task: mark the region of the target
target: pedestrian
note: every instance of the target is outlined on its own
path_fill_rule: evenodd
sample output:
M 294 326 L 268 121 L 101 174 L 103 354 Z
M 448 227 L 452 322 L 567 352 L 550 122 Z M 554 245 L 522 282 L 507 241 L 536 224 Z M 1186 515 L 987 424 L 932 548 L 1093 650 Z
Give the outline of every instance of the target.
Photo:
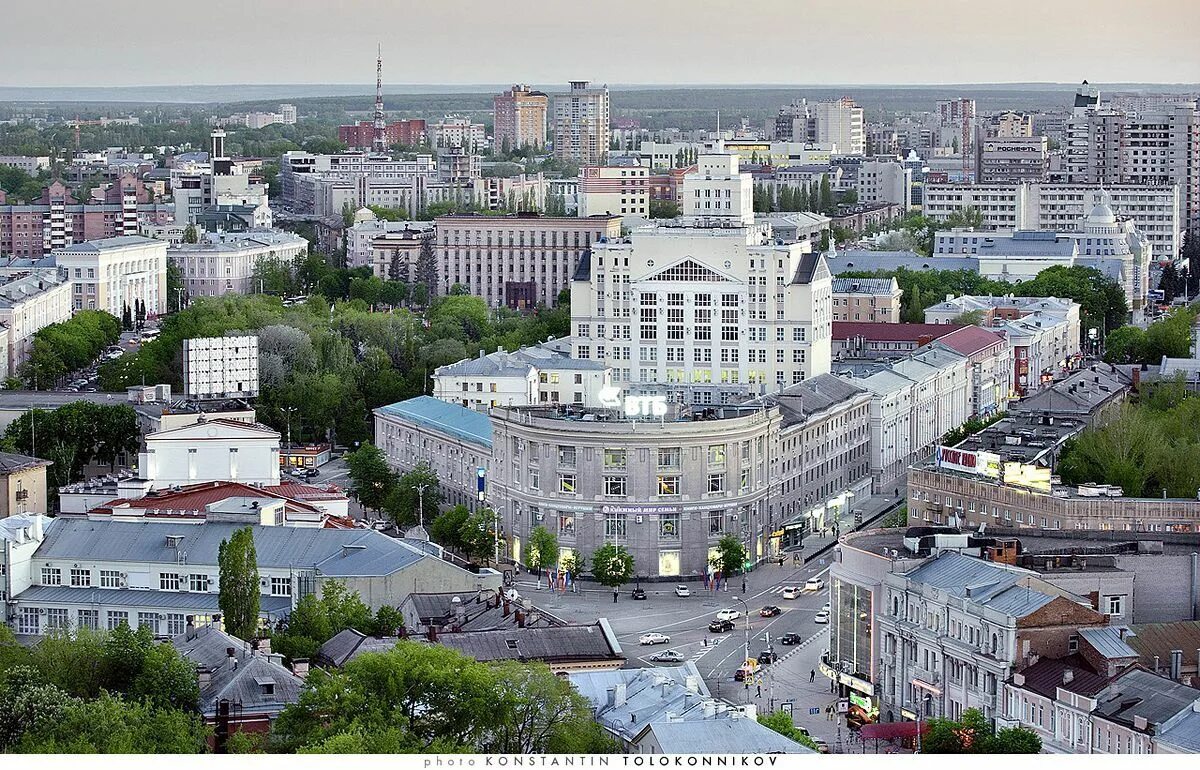
M 618 599 L 618 593 L 619 593 L 618 589 L 614 589 L 613 594 L 613 599 L 614 603 L 617 603 Z
M 810 671 L 810 683 L 813 683 L 815 680 L 815 669 L 811 670 Z
M 747 585 L 744 577 L 742 580 L 741 589 L 744 595 L 747 591 Z
M 761 684 L 758 684 L 757 687 L 756 698 L 760 698 L 761 696 Z

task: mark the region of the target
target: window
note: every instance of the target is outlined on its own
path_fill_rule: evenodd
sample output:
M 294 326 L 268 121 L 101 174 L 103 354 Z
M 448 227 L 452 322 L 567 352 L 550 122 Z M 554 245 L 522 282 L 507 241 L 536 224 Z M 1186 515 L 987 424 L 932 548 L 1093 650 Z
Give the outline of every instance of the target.
M 678 539 L 680 530 L 680 514 L 676 512 L 659 515 L 659 535 L 660 539 Z
M 666 447 L 658 449 L 657 467 L 665 469 L 675 469 L 680 467 L 681 457 L 681 447 Z
M 559 493 L 564 494 L 576 494 L 576 474 L 559 474 Z
M 47 616 L 46 625 L 47 631 L 56 630 L 65 630 L 69 628 L 69 611 L 65 608 L 49 608 L 45 611 Z
M 21 634 L 38 634 L 40 631 L 40 617 L 39 608 L 33 607 L 22 607 L 17 619 L 17 632 Z
M 604 451 L 604 468 L 610 468 L 625 469 L 627 461 L 625 449 L 606 448 Z
M 208 592 L 209 588 L 210 580 L 207 575 L 197 574 L 191 574 L 189 577 L 189 590 L 193 592 Z
M 534 491 L 540 490 L 540 472 L 536 469 L 531 469 L 529 472 L 529 488 Z
M 186 620 L 185 615 L 176 613 L 171 613 L 166 615 L 166 631 L 168 636 L 175 637 L 184 633 L 186 629 Z
M 124 611 L 107 610 L 106 615 L 106 630 L 115 630 L 122 623 L 128 623 L 128 614 Z
M 560 446 L 558 448 L 559 465 L 565 467 L 575 467 L 576 463 L 576 449 L 572 446 Z
M 91 570 L 86 568 L 72 568 L 70 574 L 71 586 L 76 587 L 91 587 Z
M 559 525 L 559 531 L 560 535 L 566 535 L 573 536 L 575 533 L 575 523 L 573 514 L 560 512 L 558 517 Z
M 137 622 L 138 628 L 147 627 L 153 634 L 157 636 L 159 632 L 159 617 L 158 613 L 152 612 L 137 612 Z
M 609 513 L 605 515 L 605 536 L 606 540 L 618 539 L 626 537 L 626 519 L 625 514 L 619 513 Z
M 724 444 L 708 446 L 708 464 L 713 467 L 723 466 L 725 463 L 725 456 L 726 452 Z
M 271 595 L 285 597 L 291 596 L 291 581 L 290 577 L 272 577 L 270 581 L 270 587 Z
M 179 591 L 181 583 L 180 575 L 175 573 L 160 573 L 160 590 L 169 591 Z
M 99 630 L 99 611 L 95 609 L 80 609 L 77 613 L 77 624 L 79 629 L 95 630 Z
M 41 584 L 45 586 L 57 586 L 62 584 L 62 577 L 60 568 L 42 567 L 41 574 Z
M 746 492 L 750 487 L 750 471 L 747 469 L 741 471 L 739 486 L 739 491 Z
M 680 477 L 676 475 L 658 475 L 657 480 L 658 496 L 676 496 L 680 494 Z
M 604 476 L 604 494 L 608 496 L 625 496 L 627 493 L 627 488 L 626 477 L 622 476 Z
M 706 516 L 708 523 L 708 532 L 710 536 L 721 534 L 723 525 L 723 515 L 722 511 L 707 511 Z
M 722 473 L 708 474 L 708 493 L 720 493 L 725 491 L 725 475 Z
M 1123 610 L 1124 596 L 1111 596 L 1107 598 L 1107 613 L 1110 615 L 1119 617 L 1123 615 Z

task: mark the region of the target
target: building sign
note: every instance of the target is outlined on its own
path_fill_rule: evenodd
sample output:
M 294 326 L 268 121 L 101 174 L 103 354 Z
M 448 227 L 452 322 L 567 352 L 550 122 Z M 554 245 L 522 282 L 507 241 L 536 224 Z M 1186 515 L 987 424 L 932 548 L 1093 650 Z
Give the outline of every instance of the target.
M 655 515 L 679 513 L 683 510 L 681 506 L 650 506 L 628 505 L 606 505 L 601 507 L 600 512 L 606 514 L 647 515 Z
M 936 456 L 936 464 L 939 469 L 953 470 L 996 479 L 1000 479 L 1001 471 L 1001 459 L 999 455 L 989 452 L 960 450 L 939 445 Z
M 1005 462 L 1003 466 L 1003 473 L 1002 480 L 1006 484 L 1028 488 L 1036 491 L 1048 493 L 1051 491 L 1051 472 L 1049 468 L 1014 462 Z
M 668 413 L 667 397 L 662 395 L 647 395 L 623 396 L 619 388 L 610 386 L 601 389 L 598 395 L 599 402 L 602 407 L 622 410 L 626 417 L 663 417 Z

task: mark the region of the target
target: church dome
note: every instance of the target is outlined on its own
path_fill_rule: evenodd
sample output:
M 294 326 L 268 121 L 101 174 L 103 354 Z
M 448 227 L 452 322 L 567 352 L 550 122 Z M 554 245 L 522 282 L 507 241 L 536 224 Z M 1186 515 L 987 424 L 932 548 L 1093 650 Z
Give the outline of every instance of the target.
M 1101 200 L 1092 210 L 1088 217 L 1088 223 L 1092 224 L 1111 225 L 1116 223 L 1116 217 L 1110 206 L 1105 202 Z

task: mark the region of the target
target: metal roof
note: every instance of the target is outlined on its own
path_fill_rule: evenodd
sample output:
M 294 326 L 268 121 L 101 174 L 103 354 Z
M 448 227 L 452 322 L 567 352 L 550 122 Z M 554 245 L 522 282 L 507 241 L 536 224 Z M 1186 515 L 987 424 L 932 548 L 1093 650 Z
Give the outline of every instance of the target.
M 488 415 L 429 396 L 419 396 L 408 400 L 376 408 L 376 413 L 398 417 L 489 449 L 492 445 L 492 425 Z
M 909 251 L 888 251 L 846 250 L 837 252 L 836 256 L 827 257 L 829 268 L 836 275 L 851 271 L 872 271 L 876 270 L 893 271 L 901 267 L 912 270 L 966 270 L 978 273 L 978 258 L 966 254 L 961 256 L 939 255 L 928 257 Z
M 1017 581 L 1034 574 L 1028 571 L 1002 567 L 994 563 L 952 552 L 946 552 L 924 563 L 904 576 L 908 582 L 931 586 L 959 598 L 967 598 L 973 603 L 996 610 L 1012 617 L 1023 617 L 1052 601 L 1055 597 L 1036 590 L 1017 586 Z
M 848 380 L 829 374 L 822 374 L 787 387 L 776 394 L 762 397 L 751 403 L 760 403 L 768 406 L 775 405 L 779 407 L 785 427 L 805 421 L 812 415 L 826 410 L 836 405 L 842 404 L 866 393 L 866 389 Z
M 1158 739 L 1159 744 L 1166 743 L 1190 753 L 1200 754 L 1200 712 L 1193 709 L 1185 713 L 1168 727 L 1159 732 Z
M 1058 688 L 1061 687 L 1071 692 L 1091 697 L 1103 690 L 1108 681 L 1106 677 L 1092 670 L 1085 659 L 1078 655 L 1072 655 L 1062 659 L 1044 658 L 1020 672 L 1024 677 L 1023 687 L 1046 697 L 1054 699 Z M 1069 672 L 1071 680 L 1067 683 L 1063 678 Z
M 54 253 L 95 253 L 107 250 L 118 249 L 134 246 L 142 246 L 160 243 L 166 248 L 165 242 L 139 235 L 129 235 L 102 239 L 97 239 L 74 244 L 58 249 Z
M 52 464 L 50 461 L 14 453 L 4 452 L 0 452 L 0 474 L 10 474 L 18 471 L 41 466 L 47 466 Z
M 1140 654 L 1143 665 L 1152 666 L 1154 656 L 1160 657 L 1160 665 L 1169 663 L 1171 650 L 1183 650 L 1182 667 L 1187 668 L 1195 667 L 1197 663 L 1197 655 L 1200 651 L 1200 621 L 1180 621 L 1164 623 L 1138 624 L 1131 627 L 1132 633 L 1127 639 L 1127 644 Z
M 1099 653 L 1108 659 L 1138 658 L 1138 652 L 1125 642 L 1122 637 L 1120 628 L 1109 626 L 1110 627 L 1082 628 L 1078 630 L 1079 635 L 1085 640 Z
M 900 289 L 895 278 L 838 278 L 832 280 L 832 293 L 837 294 L 891 294 Z
M 1151 726 L 1158 725 L 1186 709 L 1190 710 L 1193 704 L 1200 695 L 1200 691 L 1134 666 L 1115 678 L 1101 698 L 1097 707 L 1093 712 L 1094 717 L 1106 719 L 1131 727 L 1136 716 L 1144 717 Z
M 245 525 L 237 523 L 211 522 L 184 525 L 179 523 L 100 521 L 55 517 L 47 527 L 45 539 L 36 553 L 40 559 L 159 563 L 216 566 L 219 544 Z M 402 542 L 370 529 L 338 529 L 279 526 L 252 526 L 259 568 L 316 569 L 326 577 L 390 575 L 425 557 L 421 552 Z M 167 546 L 167 535 L 180 536 L 178 552 L 184 560 L 178 561 L 177 550 Z
M 662 752 L 668 754 L 724 754 L 732 751 L 745 754 L 814 753 L 812 749 L 805 747 L 762 725 L 748 716 L 730 716 L 725 718 L 681 721 L 659 721 L 651 724 L 649 730 Z
M 214 715 L 221 700 L 226 700 L 241 705 L 243 712 L 277 714 L 287 705 L 297 702 L 305 681 L 284 667 L 251 650 L 244 641 L 225 633 L 214 626 L 204 626 L 174 638 L 172 642 L 181 655 L 209 674 L 208 683 L 200 688 L 200 705 L 202 713 L 208 716 Z M 233 649 L 233 661 L 228 654 Z
M 536 660 L 545 662 L 619 660 L 625 660 L 619 649 L 614 650 L 600 624 L 537 628 L 515 628 L 481 631 L 469 631 L 440 634 L 438 640 L 441 644 L 454 648 L 479 661 L 522 660 Z
M 220 612 L 217 593 L 180 592 L 133 589 L 79 588 L 65 586 L 32 586 L 15 597 L 19 602 L 26 605 L 81 604 L 137 608 L 149 608 L 173 610 Z M 291 610 L 291 598 L 260 596 L 260 610 L 268 615 L 282 614 Z

